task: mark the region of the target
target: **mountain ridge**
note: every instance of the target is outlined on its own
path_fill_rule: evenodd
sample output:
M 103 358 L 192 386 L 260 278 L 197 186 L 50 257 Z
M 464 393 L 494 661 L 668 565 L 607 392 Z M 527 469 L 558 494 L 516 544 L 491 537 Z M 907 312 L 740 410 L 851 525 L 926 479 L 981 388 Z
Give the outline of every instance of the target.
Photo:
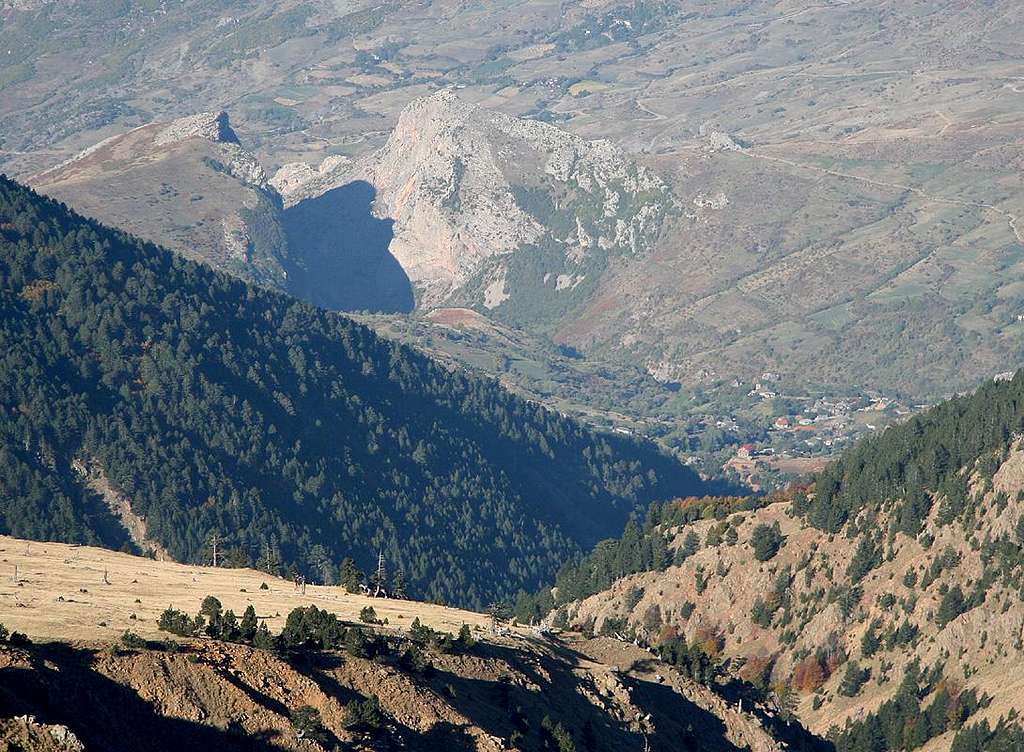
M 27 182 L 36 189 L 77 208 L 80 212 L 168 247 L 193 260 L 201 260 L 243 278 L 276 289 L 288 289 L 290 275 L 301 275 L 301 266 L 289 251 L 284 235 L 280 202 L 257 158 L 242 146 L 225 113 L 205 112 L 168 121 L 151 123 L 101 141 L 58 165 L 32 177 Z
M 546 617 L 558 625 L 637 639 L 657 647 L 678 641 L 727 665 L 729 672 L 766 693 L 789 694 L 799 717 L 813 731 L 831 738 L 839 752 L 881 748 L 949 750 L 965 725 L 1015 720 L 1024 694 L 1015 677 L 1024 661 L 1024 611 L 1020 597 L 1024 574 L 1024 370 L 1010 379 L 988 384 L 854 446 L 808 485 L 769 498 L 689 499 L 652 507 L 642 528 L 631 522 L 620 539 L 600 544 L 588 558 L 563 567 L 552 590 L 520 603 L 521 618 Z M 941 723 L 923 720 L 936 697 L 956 708 Z M 876 726 L 882 747 L 863 746 Z M 900 741 L 903 725 L 918 729 Z M 908 675 L 914 680 L 912 701 L 907 697 Z
M 246 559 L 270 566 L 288 564 L 321 576 L 347 554 L 367 563 L 382 549 L 405 570 L 409 582 L 434 597 L 478 603 L 515 590 L 554 568 L 565 553 L 614 531 L 638 505 L 705 485 L 693 472 L 652 445 L 611 434 L 600 435 L 505 392 L 492 383 L 451 371 L 346 319 L 244 283 L 71 214 L 65 208 L 5 180 L 3 184 L 3 335 L 9 351 L 2 423 L 10 486 L 3 526 L 14 533 L 92 542 L 103 539 L 101 505 L 86 493 L 71 460 L 84 453 L 97 463 L 154 536 L 179 560 L 202 557 L 208 535 L 218 528 Z M 451 547 L 450 524 L 462 531 L 457 547 Z

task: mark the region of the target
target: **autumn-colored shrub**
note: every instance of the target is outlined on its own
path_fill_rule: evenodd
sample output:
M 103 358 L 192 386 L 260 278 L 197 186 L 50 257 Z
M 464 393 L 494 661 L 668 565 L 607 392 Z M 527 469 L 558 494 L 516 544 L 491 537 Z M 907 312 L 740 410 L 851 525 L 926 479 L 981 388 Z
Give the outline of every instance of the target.
M 760 689 L 766 689 L 769 685 L 774 659 L 766 655 L 757 655 L 748 657 L 738 672 L 739 678 L 751 684 Z
M 657 637 L 657 644 L 660 645 L 671 641 L 678 638 L 679 634 L 677 629 L 675 626 L 666 623 L 662 627 Z
M 724 647 L 724 639 L 719 630 L 715 627 L 705 625 L 701 625 L 696 629 L 692 643 L 695 646 L 700 648 L 707 656 L 714 658 L 720 655 Z
M 827 673 L 816 655 L 810 655 L 795 665 L 793 672 L 793 686 L 799 691 L 806 693 L 814 692 L 822 686 L 827 679 Z

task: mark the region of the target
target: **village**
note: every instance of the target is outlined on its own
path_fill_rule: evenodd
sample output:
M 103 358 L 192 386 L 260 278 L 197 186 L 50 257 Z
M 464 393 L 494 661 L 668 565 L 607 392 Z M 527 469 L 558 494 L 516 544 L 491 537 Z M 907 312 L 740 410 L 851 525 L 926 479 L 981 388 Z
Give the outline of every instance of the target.
M 727 415 L 704 415 L 700 417 L 698 431 L 720 433 L 735 439 L 723 446 L 716 456 L 724 473 L 760 490 L 784 484 L 795 477 L 817 472 L 848 445 L 893 423 L 906 419 L 928 406 L 910 404 L 896 397 L 872 390 L 851 394 L 789 394 L 778 374 L 767 372 L 751 384 L 734 379 L 728 385 L 738 396 L 735 409 Z

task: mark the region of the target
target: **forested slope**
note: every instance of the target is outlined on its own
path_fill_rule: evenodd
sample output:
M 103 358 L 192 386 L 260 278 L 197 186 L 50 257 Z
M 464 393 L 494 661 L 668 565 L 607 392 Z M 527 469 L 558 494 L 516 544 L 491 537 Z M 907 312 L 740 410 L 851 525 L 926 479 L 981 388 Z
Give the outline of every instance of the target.
M 210 531 L 217 529 L 235 558 L 268 567 L 294 565 L 320 580 L 346 555 L 367 567 L 383 549 L 392 571 L 402 567 L 414 592 L 474 606 L 537 584 L 569 556 L 620 529 L 637 506 L 698 490 L 702 483 L 690 470 L 648 445 L 618 436 L 595 435 L 575 423 L 510 395 L 494 384 L 451 371 L 346 319 L 239 281 L 75 215 L 64 207 L 2 177 L 0 200 L 0 529 L 15 536 L 119 544 L 119 535 L 75 471 L 76 461 L 98 464 L 148 525 L 150 535 L 180 560 L 201 560 Z
M 959 471 L 980 462 L 992 473 L 1001 461 L 1011 438 L 1024 432 L 1024 370 L 1011 379 L 986 382 L 973 393 L 943 402 L 927 412 L 855 445 L 817 477 L 815 497 L 800 509 L 816 527 L 834 532 L 865 508 L 877 509 L 881 503 L 900 498 L 899 526 L 907 535 L 916 535 L 932 506 L 932 493 L 944 493 L 949 505 L 947 513 L 956 516 L 968 506 L 968 476 Z
M 922 415 L 853 446 L 810 483 L 769 497 L 682 499 L 650 506 L 642 525 L 630 521 L 619 539 L 603 541 L 587 556 L 564 565 L 551 588 L 520 597 L 516 613 L 522 620 L 549 619 L 554 625 L 637 639 L 700 675 L 723 675 L 754 699 L 770 701 L 798 716 L 813 732 L 828 736 L 838 752 L 961 751 L 991 752 L 1020 748 L 1020 715 L 1024 710 L 1024 601 L 1024 370 L 1013 377 L 983 383 L 975 393 L 944 402 Z

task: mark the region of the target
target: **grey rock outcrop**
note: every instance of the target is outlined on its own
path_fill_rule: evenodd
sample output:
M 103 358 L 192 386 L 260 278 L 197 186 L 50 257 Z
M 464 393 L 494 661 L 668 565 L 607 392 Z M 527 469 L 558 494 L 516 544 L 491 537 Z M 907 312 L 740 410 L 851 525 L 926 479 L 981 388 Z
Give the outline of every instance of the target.
M 420 306 L 430 307 L 451 301 L 453 295 L 492 310 L 516 294 L 506 283 L 507 270 L 499 260 L 548 241 L 564 249 L 565 263 L 550 269 L 550 295 L 573 288 L 583 276 L 572 269 L 593 254 L 642 253 L 653 244 L 665 215 L 676 206 L 664 183 L 607 141 L 589 141 L 542 122 L 511 117 L 464 101 L 447 89 L 413 102 L 403 111 L 387 143 L 376 153 L 353 164 L 333 156 L 317 168 L 300 162 L 282 167 L 271 181 L 288 206 L 358 180 L 373 186 L 375 215 L 394 221 L 394 237 L 389 248 L 417 289 Z M 468 293 L 465 286 L 471 282 L 476 286 Z

